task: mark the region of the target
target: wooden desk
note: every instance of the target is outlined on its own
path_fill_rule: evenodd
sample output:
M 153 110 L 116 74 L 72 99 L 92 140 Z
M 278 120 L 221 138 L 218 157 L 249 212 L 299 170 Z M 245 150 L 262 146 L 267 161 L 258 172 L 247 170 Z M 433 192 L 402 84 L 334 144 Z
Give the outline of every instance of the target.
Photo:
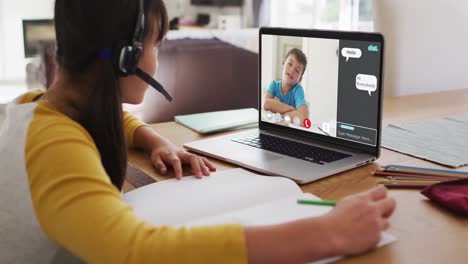
M 410 263 L 414 264 L 439 263 L 468 263 L 468 219 L 457 216 L 433 204 L 416 190 L 390 190 L 390 195 L 397 200 L 397 209 L 391 220 L 391 227 L 389 232 L 397 236 L 398 241 L 388 246 L 363 255 L 345 259 L 337 263 Z M 458 91 L 385 99 L 384 108 L 383 123 L 398 123 L 440 117 L 468 112 L 468 89 Z M 442 167 L 432 163 L 382 148 L 382 156 L 376 163 L 349 171 L 308 184 L 301 187 L 304 192 L 309 192 L 319 196 L 324 199 L 340 199 L 348 195 L 369 189 L 376 184 L 376 178 L 369 174 L 380 165 L 393 163 L 438 168 Z M 132 150 L 129 154 L 129 160 L 132 165 L 143 172 L 137 177 L 133 176 L 129 181 L 136 185 L 146 184 L 154 180 L 164 180 L 173 176 L 159 176 L 154 170 L 148 158 L 142 153 Z M 151 127 L 180 146 L 186 142 L 201 139 L 202 136 L 174 122 L 151 125 Z M 237 167 L 226 163 L 214 160 L 218 170 Z M 463 167 L 458 170 L 468 171 L 468 167 Z M 126 189 L 132 189 L 131 185 L 127 182 Z M 153 178 L 148 180 L 148 175 Z

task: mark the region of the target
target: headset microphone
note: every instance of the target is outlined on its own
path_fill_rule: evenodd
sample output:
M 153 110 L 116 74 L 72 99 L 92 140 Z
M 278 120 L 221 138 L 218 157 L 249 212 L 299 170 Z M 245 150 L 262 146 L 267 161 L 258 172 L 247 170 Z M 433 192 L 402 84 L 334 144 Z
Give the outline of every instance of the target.
M 163 87 L 163 86 L 148 74 L 139 68 L 137 66 L 135 74 L 141 79 L 154 88 L 162 94 L 163 94 L 166 99 L 170 102 L 174 99 L 172 97 Z

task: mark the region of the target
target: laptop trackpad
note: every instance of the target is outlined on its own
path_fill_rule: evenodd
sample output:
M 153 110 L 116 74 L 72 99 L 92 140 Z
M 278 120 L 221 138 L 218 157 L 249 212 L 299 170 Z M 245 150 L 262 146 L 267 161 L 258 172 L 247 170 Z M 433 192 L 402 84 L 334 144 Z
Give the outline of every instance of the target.
M 263 152 L 259 152 L 261 153 L 254 153 L 246 155 L 245 155 L 239 160 L 247 161 L 246 164 L 250 164 L 267 163 L 284 158 L 284 157 L 277 155 L 276 155 L 269 153 Z

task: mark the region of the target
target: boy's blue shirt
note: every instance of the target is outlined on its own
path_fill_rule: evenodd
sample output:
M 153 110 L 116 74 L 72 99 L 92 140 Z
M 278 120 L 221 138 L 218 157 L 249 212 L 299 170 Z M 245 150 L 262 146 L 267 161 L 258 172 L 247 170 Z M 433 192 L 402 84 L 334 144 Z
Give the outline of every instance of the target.
M 294 87 L 289 90 L 287 94 L 283 96 L 282 93 L 281 86 L 282 88 L 282 82 L 280 79 L 279 81 L 273 80 L 268 87 L 266 91 L 271 94 L 273 98 L 277 97 L 281 100 L 280 101 L 284 103 L 294 107 L 297 109 L 302 105 L 307 105 L 305 98 L 304 91 L 303 87 L 298 83 Z

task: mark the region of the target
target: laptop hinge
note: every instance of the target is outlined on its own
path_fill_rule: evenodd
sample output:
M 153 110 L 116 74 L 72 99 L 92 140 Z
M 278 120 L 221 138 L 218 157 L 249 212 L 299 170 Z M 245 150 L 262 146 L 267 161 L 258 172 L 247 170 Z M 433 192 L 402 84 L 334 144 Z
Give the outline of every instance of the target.
M 309 139 L 296 135 L 272 129 L 260 129 L 259 127 L 259 132 L 265 134 L 273 136 L 306 144 L 318 146 L 321 146 L 333 149 L 341 150 L 357 154 L 361 154 L 363 153 L 370 154 L 358 149 L 357 149 L 345 146 L 338 144 L 336 144 L 315 139 Z

